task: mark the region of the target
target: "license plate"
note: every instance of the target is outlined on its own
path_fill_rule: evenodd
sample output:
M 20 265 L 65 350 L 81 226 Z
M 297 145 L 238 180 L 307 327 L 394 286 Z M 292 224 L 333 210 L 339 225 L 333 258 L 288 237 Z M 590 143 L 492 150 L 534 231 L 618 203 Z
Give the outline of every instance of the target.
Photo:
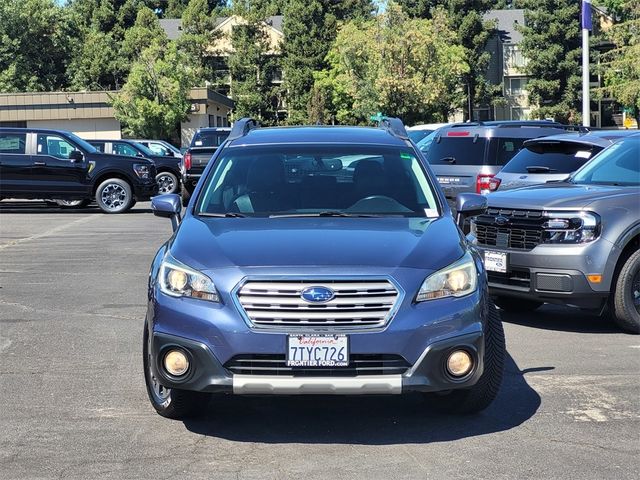
M 486 270 L 491 271 L 502 273 L 507 273 L 507 254 L 502 252 L 488 251 L 484 251 L 484 262 Z
M 290 367 L 346 367 L 349 363 L 348 339 L 346 335 L 335 335 L 311 334 L 309 335 L 289 335 L 287 345 L 287 354 L 286 365 Z

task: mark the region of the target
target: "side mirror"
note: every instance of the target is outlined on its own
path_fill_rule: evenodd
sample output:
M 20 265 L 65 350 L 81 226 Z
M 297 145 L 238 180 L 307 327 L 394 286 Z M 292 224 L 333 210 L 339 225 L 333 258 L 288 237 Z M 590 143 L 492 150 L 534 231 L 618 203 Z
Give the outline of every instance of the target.
M 74 150 L 70 152 L 69 157 L 70 161 L 73 163 L 80 163 L 84 161 L 84 157 L 83 153 L 79 150 Z
M 157 216 L 171 219 L 172 227 L 173 231 L 176 231 L 181 220 L 181 212 L 182 208 L 181 197 L 176 194 L 164 194 L 162 195 L 156 196 L 151 199 L 151 208 L 155 216 Z
M 456 201 L 456 210 L 457 212 L 456 221 L 459 227 L 463 229 L 466 218 L 478 215 L 484 213 L 486 210 L 488 205 L 487 198 L 483 195 L 471 193 L 462 193 L 457 196 Z

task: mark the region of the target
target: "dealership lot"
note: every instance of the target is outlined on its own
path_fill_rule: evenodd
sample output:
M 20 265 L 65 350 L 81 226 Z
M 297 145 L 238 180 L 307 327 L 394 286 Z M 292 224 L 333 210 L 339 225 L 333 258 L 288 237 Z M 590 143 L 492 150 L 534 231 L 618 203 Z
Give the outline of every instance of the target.
M 0 427 L 0 478 L 301 478 L 557 478 L 637 478 L 640 473 L 640 337 L 624 334 L 606 321 L 580 311 L 547 306 L 532 314 L 504 315 L 509 355 L 503 388 L 496 402 L 480 416 L 458 417 L 425 412 L 419 397 L 231 397 L 212 400 L 207 417 L 182 423 L 158 417 L 147 401 L 141 366 L 141 340 L 148 268 L 156 248 L 171 235 L 170 222 L 151 216 L 148 203 L 138 203 L 129 214 L 108 216 L 93 208 L 74 211 L 44 207 L 40 202 L 1 202 L 0 207 Z

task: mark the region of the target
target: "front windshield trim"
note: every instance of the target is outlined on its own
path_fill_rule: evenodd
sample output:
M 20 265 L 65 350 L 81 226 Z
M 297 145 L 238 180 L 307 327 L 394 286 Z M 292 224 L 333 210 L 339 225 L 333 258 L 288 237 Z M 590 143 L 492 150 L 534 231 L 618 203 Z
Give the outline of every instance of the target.
M 67 134 L 69 138 L 84 150 L 88 153 L 99 153 L 97 149 L 92 145 L 85 140 L 75 134 L 71 132 L 68 132 Z

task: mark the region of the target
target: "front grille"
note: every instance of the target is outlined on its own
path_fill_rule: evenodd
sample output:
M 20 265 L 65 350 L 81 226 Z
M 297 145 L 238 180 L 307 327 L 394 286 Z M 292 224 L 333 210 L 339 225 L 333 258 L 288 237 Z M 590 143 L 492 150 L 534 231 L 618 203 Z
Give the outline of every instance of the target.
M 351 354 L 348 367 L 312 367 L 287 367 L 285 355 L 279 354 L 256 354 L 254 355 L 238 355 L 229 360 L 224 366 L 234 374 L 282 376 L 333 377 L 349 377 L 363 375 L 397 375 L 404 374 L 410 366 L 404 358 L 398 355 L 384 354 Z
M 487 209 L 486 213 L 472 220 L 472 227 L 479 245 L 506 249 L 531 250 L 542 242 L 544 218 L 541 211 Z
M 505 285 L 506 286 L 519 288 L 525 291 L 530 291 L 531 279 L 529 270 L 512 268 L 508 273 L 504 273 L 489 271 L 487 273 L 489 284 Z
M 399 292 L 391 282 L 385 279 L 368 279 L 366 280 L 326 280 L 248 281 L 237 291 L 237 298 L 251 323 L 258 327 L 346 327 L 373 328 L 385 325 L 388 320 L 399 297 Z M 314 303 L 304 300 L 301 295 L 303 290 L 314 286 L 320 286 L 332 289 L 335 294 L 334 298 L 324 303 Z

